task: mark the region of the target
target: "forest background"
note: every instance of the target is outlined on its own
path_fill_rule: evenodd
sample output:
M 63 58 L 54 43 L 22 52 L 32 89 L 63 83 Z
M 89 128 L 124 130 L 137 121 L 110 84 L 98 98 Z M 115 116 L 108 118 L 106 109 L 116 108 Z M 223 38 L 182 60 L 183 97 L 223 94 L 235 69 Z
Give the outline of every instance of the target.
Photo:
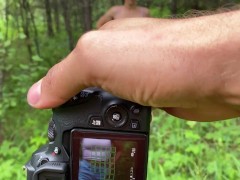
M 65 57 L 75 45 L 80 35 L 89 30 L 94 29 L 97 19 L 110 7 L 117 4 L 122 4 L 122 0 L 0 0 L 0 180 L 21 180 L 26 179 L 22 166 L 30 159 L 32 153 L 47 142 L 47 132 L 48 122 L 51 116 L 51 110 L 36 110 L 28 106 L 26 99 L 26 94 L 29 87 L 47 72 L 50 67 Z M 205 179 L 228 180 L 240 179 L 240 123 L 239 118 L 219 122 L 203 123 L 185 121 L 155 110 L 151 127 L 150 143 L 148 167 L 148 180 L 172 180 L 201 180 Z M 206 10 L 226 9 L 240 3 L 240 0 L 138 0 L 138 4 L 149 8 L 151 16 L 160 18 L 181 17 L 193 14 L 198 10 L 206 12 Z

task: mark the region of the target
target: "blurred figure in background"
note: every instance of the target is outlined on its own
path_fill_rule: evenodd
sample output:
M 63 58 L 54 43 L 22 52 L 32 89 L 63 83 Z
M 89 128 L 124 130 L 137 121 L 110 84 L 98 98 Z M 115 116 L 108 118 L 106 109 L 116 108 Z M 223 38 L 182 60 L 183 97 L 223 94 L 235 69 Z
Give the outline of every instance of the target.
M 138 6 L 136 0 L 125 0 L 124 3 L 124 5 L 120 6 L 114 6 L 109 9 L 98 21 L 96 27 L 97 25 L 97 29 L 98 29 L 103 25 L 109 21 L 116 19 L 125 18 L 142 17 L 149 17 L 149 11 L 148 9 L 144 7 Z

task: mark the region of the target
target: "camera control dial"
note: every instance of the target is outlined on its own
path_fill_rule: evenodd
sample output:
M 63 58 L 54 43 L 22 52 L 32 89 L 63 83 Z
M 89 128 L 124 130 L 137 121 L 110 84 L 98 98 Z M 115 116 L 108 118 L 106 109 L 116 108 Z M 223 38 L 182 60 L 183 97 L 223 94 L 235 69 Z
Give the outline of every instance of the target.
M 110 106 L 107 110 L 105 114 L 105 117 L 107 121 L 111 126 L 116 127 L 116 128 L 121 127 L 127 122 L 128 118 L 128 114 L 126 110 L 122 106 L 118 105 L 114 105 Z
M 49 123 L 48 130 L 48 138 L 50 142 L 53 142 L 55 140 L 56 134 L 56 128 L 55 124 L 53 120 L 52 119 Z

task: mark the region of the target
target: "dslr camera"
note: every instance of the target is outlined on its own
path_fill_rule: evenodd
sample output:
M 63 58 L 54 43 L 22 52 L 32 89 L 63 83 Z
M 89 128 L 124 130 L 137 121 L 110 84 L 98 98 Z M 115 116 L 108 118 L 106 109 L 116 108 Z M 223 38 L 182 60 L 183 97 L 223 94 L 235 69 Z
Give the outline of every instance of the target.
M 148 154 L 149 134 L 151 115 L 151 108 L 118 98 L 98 88 L 86 88 L 67 102 L 61 106 L 53 109 L 53 114 L 48 127 L 48 135 L 49 143 L 44 146 L 33 153 L 31 159 L 25 166 L 27 174 L 27 180 L 145 180 L 147 176 L 147 166 Z

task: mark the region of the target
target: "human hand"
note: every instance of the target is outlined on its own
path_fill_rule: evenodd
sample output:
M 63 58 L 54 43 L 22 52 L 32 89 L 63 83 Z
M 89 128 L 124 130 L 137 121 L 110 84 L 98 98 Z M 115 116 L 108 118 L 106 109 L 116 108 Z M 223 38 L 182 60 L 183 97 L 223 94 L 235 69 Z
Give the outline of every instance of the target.
M 28 93 L 28 100 L 29 104 L 36 108 L 50 108 L 58 106 L 66 101 L 83 89 L 94 86 L 99 87 L 117 96 L 140 104 L 154 107 L 158 107 L 175 116 L 186 119 L 205 121 L 224 119 L 239 116 L 239 110 L 227 100 L 221 86 L 225 81 L 224 77 L 218 78 L 224 68 L 229 67 L 224 64 L 226 58 L 216 48 L 212 42 L 216 42 L 220 36 L 216 33 L 218 26 L 216 24 L 210 32 L 208 27 L 210 22 L 214 21 L 214 16 L 211 18 L 200 18 L 197 20 L 169 20 L 147 19 L 127 19 L 109 22 L 98 31 L 92 31 L 82 36 L 79 40 L 75 49 L 62 61 L 51 68 L 45 77 L 33 86 Z M 202 38 L 198 38 L 202 33 L 208 33 Z M 225 39 L 227 34 L 222 33 Z M 199 28 L 202 28 L 199 34 Z M 233 61 L 236 54 L 234 54 Z

